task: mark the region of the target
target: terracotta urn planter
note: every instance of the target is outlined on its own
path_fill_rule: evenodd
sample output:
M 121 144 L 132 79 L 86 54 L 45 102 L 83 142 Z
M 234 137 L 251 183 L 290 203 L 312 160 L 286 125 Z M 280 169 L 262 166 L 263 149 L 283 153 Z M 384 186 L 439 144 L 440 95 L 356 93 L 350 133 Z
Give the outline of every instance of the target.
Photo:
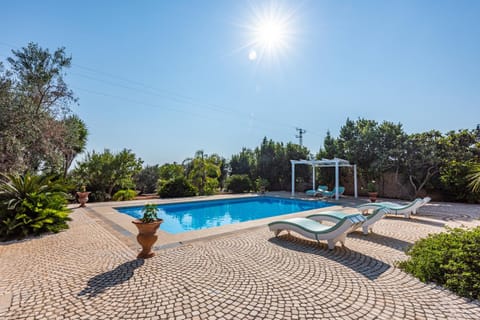
M 372 203 L 375 202 L 376 202 L 378 194 L 378 192 L 368 192 L 369 198 Z
M 157 241 L 158 237 L 156 233 L 161 223 L 163 223 L 163 219 L 157 219 L 156 221 L 150 222 L 143 222 L 139 220 L 132 221 L 139 230 L 139 234 L 137 235 L 137 239 L 138 243 L 142 246 L 142 250 L 137 256 L 137 258 L 145 259 L 150 258 L 154 256 L 154 252 L 152 251 L 152 247 L 156 241 Z
M 76 193 L 78 197 L 78 202 L 80 203 L 80 207 L 85 207 L 87 202 L 89 201 L 88 197 L 91 192 L 81 191 L 83 192 L 76 192 Z

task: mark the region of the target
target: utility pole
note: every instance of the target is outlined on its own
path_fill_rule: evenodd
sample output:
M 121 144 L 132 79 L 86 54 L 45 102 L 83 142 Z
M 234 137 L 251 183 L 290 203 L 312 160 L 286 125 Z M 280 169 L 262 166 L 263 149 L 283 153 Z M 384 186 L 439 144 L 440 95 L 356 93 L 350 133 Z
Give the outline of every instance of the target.
M 296 128 L 297 132 L 298 130 L 298 135 L 296 135 L 296 138 L 300 139 L 299 140 L 299 145 L 302 146 L 303 146 L 303 134 L 307 133 L 305 132 L 307 131 L 301 128 Z

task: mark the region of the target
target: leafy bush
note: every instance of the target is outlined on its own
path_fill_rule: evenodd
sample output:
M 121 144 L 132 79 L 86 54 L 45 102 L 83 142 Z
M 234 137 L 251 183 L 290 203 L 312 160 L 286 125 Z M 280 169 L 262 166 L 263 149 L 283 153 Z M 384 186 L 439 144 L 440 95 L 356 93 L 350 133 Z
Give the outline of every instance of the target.
M 463 201 L 473 203 L 480 201 L 480 190 L 473 190 L 469 186 L 470 181 L 469 178 L 469 173 L 472 172 L 477 164 L 475 161 L 462 161 L 452 160 L 440 169 L 440 176 L 441 188 L 447 201 Z
M 158 165 L 150 166 L 147 165 L 146 167 L 142 169 L 139 173 L 134 176 L 134 180 L 136 187 L 136 189 L 140 191 L 140 194 L 147 193 L 155 193 L 157 181 L 160 177 L 159 173 L 159 169 Z
M 138 193 L 134 190 L 126 189 L 128 190 L 120 190 L 113 195 L 112 199 L 115 201 L 126 201 L 134 199 L 137 194 Z
M 227 190 L 237 193 L 247 192 L 251 190 L 252 188 L 252 184 L 250 178 L 245 174 L 235 174 L 231 176 L 230 176 L 227 181 Z
M 95 191 L 89 194 L 89 202 L 102 202 L 109 201 L 111 200 L 111 196 L 107 193 L 103 191 Z
M 255 180 L 254 184 L 255 188 L 255 191 L 264 191 L 268 188 L 270 184 L 268 180 L 260 177 L 259 177 Z
M 203 195 L 212 195 L 216 193 L 218 191 L 219 187 L 219 180 L 218 182 L 217 178 L 213 178 L 207 177 L 205 182 Z
M 179 177 L 169 181 L 164 184 L 159 191 L 160 197 L 165 198 L 184 197 L 191 196 L 195 196 L 197 193 L 197 189 L 184 177 Z
M 64 229 L 68 228 L 66 221 L 70 220 L 68 216 L 69 210 L 66 206 L 67 202 L 66 197 L 65 188 L 61 183 L 52 182 L 50 177 L 44 176 L 44 177 L 32 175 L 28 173 L 24 175 L 13 175 L 3 176 L 0 180 L 0 240 L 18 239 L 23 238 L 29 235 L 38 235 L 49 232 L 58 232 Z
M 424 282 L 434 282 L 447 288 L 462 296 L 474 299 L 480 299 L 480 227 L 469 230 L 461 229 L 460 228 L 450 229 L 449 232 L 431 235 L 426 238 L 419 241 L 406 252 L 411 257 L 410 259 L 399 263 L 399 267 L 407 272 L 412 274 Z

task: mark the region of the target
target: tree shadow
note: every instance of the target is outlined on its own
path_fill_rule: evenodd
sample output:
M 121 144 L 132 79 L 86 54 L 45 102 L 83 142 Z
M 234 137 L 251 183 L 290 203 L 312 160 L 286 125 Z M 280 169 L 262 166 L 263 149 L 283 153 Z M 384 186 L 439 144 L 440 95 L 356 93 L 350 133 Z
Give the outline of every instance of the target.
M 336 246 L 334 250 L 329 250 L 326 243 L 313 241 L 296 237 L 288 234 L 287 234 L 271 238 L 268 241 L 284 248 L 304 253 L 323 256 L 343 265 L 348 268 L 358 273 L 372 281 L 376 279 L 386 271 L 392 267 L 388 264 L 373 257 L 368 256 L 356 251 L 351 250 L 347 246 L 343 247 Z
M 118 266 L 113 270 L 97 275 L 90 279 L 87 284 L 87 287 L 82 290 L 78 295 L 79 296 L 85 295 L 91 298 L 96 296 L 104 292 L 107 288 L 115 286 L 125 282 L 129 280 L 134 274 L 134 270 L 144 264 L 144 259 L 137 259 L 135 260 L 129 261 Z

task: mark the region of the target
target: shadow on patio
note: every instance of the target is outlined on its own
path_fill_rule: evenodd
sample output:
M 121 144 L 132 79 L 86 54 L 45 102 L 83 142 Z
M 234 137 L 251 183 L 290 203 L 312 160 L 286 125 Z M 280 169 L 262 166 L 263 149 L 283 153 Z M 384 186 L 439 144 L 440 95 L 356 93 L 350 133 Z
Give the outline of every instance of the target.
M 318 243 L 314 241 L 299 238 L 286 234 L 276 237 L 270 238 L 269 241 L 284 248 L 310 254 L 319 255 L 323 256 L 343 265 L 360 274 L 372 281 L 376 279 L 390 268 L 391 266 L 377 259 L 349 249 L 346 245 L 345 247 L 336 246 L 334 250 L 328 250 L 327 244 L 323 242 Z
M 77 296 L 81 296 L 85 295 L 89 297 L 94 297 L 104 292 L 107 288 L 116 286 L 129 280 L 134 274 L 134 270 L 144 264 L 144 259 L 137 259 L 135 260 L 129 261 L 118 266 L 113 270 L 97 275 L 90 279 L 87 284 L 87 287 L 80 292 Z

